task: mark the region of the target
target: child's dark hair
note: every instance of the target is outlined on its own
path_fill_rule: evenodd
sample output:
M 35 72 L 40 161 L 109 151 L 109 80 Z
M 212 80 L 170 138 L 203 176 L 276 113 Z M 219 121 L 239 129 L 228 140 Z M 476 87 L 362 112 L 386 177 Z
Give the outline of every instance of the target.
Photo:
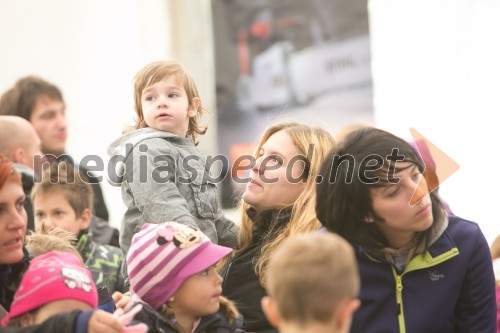
M 18 116 L 30 121 L 31 115 L 36 103 L 40 97 L 44 96 L 50 99 L 56 100 L 64 102 L 62 94 L 58 87 L 36 76 L 28 76 L 18 80 L 13 87 L 4 93 L 0 98 L 0 115 L 13 115 Z

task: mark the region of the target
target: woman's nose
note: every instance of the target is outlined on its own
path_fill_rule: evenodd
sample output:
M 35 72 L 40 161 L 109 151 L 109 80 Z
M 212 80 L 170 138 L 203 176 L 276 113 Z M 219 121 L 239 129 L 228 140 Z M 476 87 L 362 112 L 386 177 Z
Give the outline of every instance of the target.
M 9 225 L 10 229 L 14 229 L 23 228 L 27 225 L 27 218 L 26 213 L 24 207 L 23 207 L 21 211 L 19 211 L 15 210 L 12 215 L 12 219 L 10 224 Z
M 252 169 L 255 173 L 263 174 L 264 170 L 264 167 L 262 161 L 263 161 L 263 157 L 261 156 L 256 159 L 255 164 Z
M 416 187 L 414 192 L 410 200 L 410 206 L 413 206 L 422 200 L 425 196 L 429 194 L 429 192 L 425 178 L 421 176 L 418 181 L 415 185 Z

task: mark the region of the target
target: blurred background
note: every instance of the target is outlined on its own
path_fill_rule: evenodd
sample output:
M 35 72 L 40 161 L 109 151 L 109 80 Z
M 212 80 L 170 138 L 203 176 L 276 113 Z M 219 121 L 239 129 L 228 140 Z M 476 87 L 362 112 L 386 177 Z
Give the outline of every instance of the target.
M 352 2 L 351 6 L 342 6 L 342 1 L 145 0 L 68 1 L 62 0 L 0 0 L 0 92 L 7 90 L 22 76 L 38 75 L 62 89 L 67 107 L 68 133 L 67 151 L 78 162 L 85 155 L 98 155 L 107 164 L 106 148 L 134 118 L 132 81 L 135 74 L 142 66 L 154 60 L 171 59 L 181 62 L 195 78 L 205 107 L 210 111 L 208 134 L 200 139 L 200 149 L 207 155 L 223 154 L 227 156 L 248 149 L 266 126 L 278 120 L 293 119 L 321 125 L 329 129 L 334 135 L 347 125 L 358 122 L 370 123 L 412 141 L 409 128 L 413 127 L 458 163 L 461 168 L 440 187 L 441 194 L 456 214 L 479 223 L 490 243 L 500 231 L 500 220 L 496 207 L 499 201 L 500 132 L 496 114 L 500 111 L 500 0 L 393 0 Z M 103 181 L 102 185 L 112 225 L 119 226 L 124 209 L 119 189 Z M 239 190 L 232 183 L 223 183 L 221 187 L 221 201 L 233 218 L 237 219 L 231 208 Z M 339 76 L 326 75 L 329 69 Z

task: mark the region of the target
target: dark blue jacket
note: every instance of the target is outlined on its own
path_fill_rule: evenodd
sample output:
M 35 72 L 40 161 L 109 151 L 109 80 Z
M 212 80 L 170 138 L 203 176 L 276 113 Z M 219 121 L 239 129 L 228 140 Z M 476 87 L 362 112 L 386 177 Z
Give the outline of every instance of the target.
M 356 251 L 362 286 L 360 296 L 363 305 L 354 315 L 351 332 L 378 333 L 404 332 L 409 333 L 496 333 L 496 314 L 495 285 L 490 252 L 486 241 L 477 224 L 451 215 L 447 229 L 430 247 L 426 253 L 420 254 L 413 258 L 403 272 L 399 273 L 391 264 L 375 258 L 360 248 Z

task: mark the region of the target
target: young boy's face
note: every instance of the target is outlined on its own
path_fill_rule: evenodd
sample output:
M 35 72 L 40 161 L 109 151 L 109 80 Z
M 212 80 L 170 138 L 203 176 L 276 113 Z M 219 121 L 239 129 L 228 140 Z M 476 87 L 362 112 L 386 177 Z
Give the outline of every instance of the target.
M 141 100 L 143 116 L 147 126 L 162 131 L 166 131 L 181 137 L 186 137 L 190 118 L 195 116 L 197 107 L 190 109 L 187 94 L 182 85 L 178 84 L 177 80 L 175 76 L 170 76 L 145 88 L 142 92 Z M 193 103 L 199 103 L 196 97 Z
M 55 191 L 38 195 L 37 195 L 33 203 L 35 215 L 35 226 L 37 231 L 39 231 L 44 220 L 47 225 L 52 228 L 57 227 L 72 233 L 77 236 L 80 232 L 80 231 L 88 228 L 90 221 L 90 213 L 88 218 L 85 213 L 81 216 L 77 216 L 74 210 L 67 200 L 63 193 Z
M 173 309 L 174 313 L 186 313 L 192 316 L 196 316 L 200 317 L 212 314 L 218 311 L 220 306 L 219 301 L 222 290 L 222 278 L 217 272 L 215 265 L 205 270 L 192 276 L 185 281 L 174 294 Z

